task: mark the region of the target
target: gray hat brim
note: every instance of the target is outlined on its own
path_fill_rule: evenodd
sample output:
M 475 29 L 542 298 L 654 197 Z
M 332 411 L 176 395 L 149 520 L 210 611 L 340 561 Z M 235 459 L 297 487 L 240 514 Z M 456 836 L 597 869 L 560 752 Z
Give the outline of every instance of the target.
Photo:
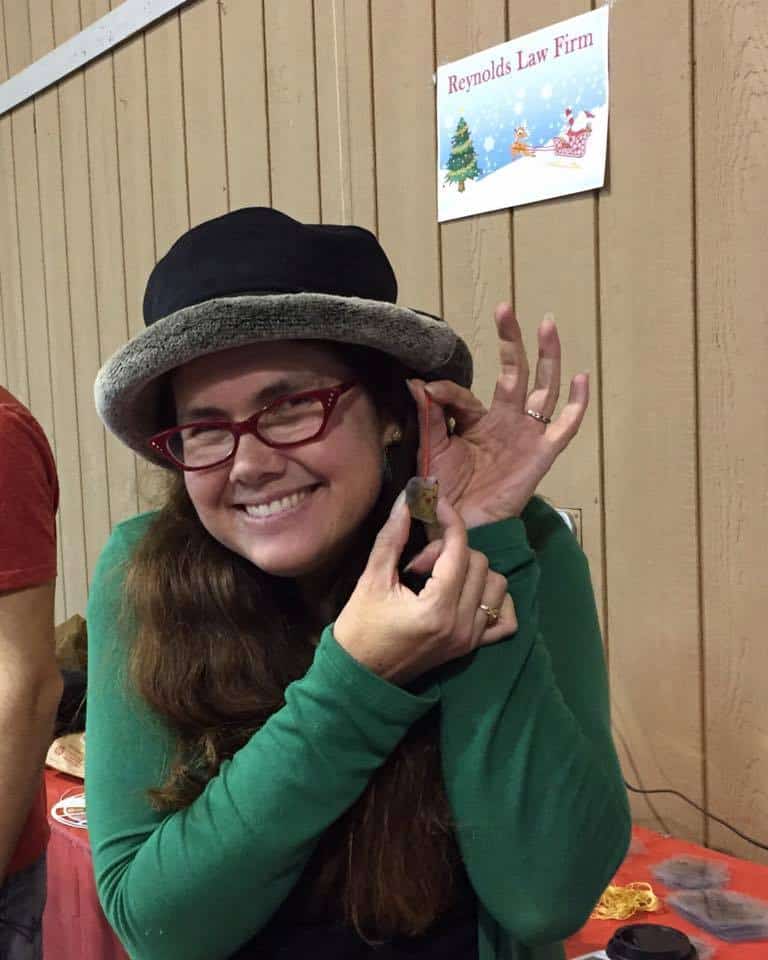
M 149 446 L 148 439 L 166 425 L 160 423 L 159 389 L 165 374 L 199 357 L 234 347 L 265 341 L 302 339 L 327 340 L 369 347 L 387 353 L 428 380 L 449 379 L 469 388 L 472 381 L 472 358 L 464 341 L 445 323 L 430 316 L 386 302 L 313 293 L 294 293 L 239 296 L 215 299 L 184 308 L 153 323 L 114 354 L 99 371 L 94 387 L 97 411 L 108 429 L 142 457 L 166 467 L 168 463 Z

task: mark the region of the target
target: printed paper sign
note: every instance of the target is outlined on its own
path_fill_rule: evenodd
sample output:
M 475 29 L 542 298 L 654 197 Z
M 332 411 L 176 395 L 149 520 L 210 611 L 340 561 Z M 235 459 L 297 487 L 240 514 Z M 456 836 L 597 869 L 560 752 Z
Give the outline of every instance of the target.
M 604 183 L 608 119 L 608 6 L 600 8 L 443 66 L 437 70 L 438 173 L 438 220 L 444 221 L 601 187 Z

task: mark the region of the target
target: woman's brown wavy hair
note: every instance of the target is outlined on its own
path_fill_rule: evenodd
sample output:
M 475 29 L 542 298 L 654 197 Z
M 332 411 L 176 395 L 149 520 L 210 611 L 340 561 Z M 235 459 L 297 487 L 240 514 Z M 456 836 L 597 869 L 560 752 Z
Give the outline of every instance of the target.
M 219 543 L 200 523 L 179 475 L 131 562 L 125 597 L 138 626 L 130 655 L 130 677 L 137 690 L 175 735 L 177 749 L 165 781 L 150 791 L 151 802 L 159 809 L 172 812 L 192 803 L 219 769 L 285 703 L 284 689 L 308 671 L 323 624 L 308 610 L 294 581 L 270 576 Z M 441 772 L 437 707 L 415 723 L 351 807 L 325 831 L 288 902 L 293 916 L 341 918 L 369 942 L 379 942 L 397 935 L 418 936 L 455 903 L 465 880 Z M 370 393 L 380 413 L 389 412 L 403 428 L 403 442 L 389 449 L 381 493 L 333 583 L 334 616 L 342 609 L 365 565 L 372 542 L 408 478 L 416 472 L 418 430 L 415 409 L 404 381 L 407 372 L 380 353 L 362 348 L 345 348 L 342 356 Z M 422 525 L 415 524 L 402 561 L 407 562 L 425 543 Z

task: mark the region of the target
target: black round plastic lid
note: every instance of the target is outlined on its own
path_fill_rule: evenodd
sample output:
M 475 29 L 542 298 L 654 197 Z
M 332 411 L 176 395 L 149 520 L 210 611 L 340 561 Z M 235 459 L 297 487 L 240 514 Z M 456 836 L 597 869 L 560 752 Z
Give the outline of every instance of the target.
M 673 928 L 655 924 L 631 924 L 618 929 L 611 939 L 606 949 L 607 956 L 612 960 L 697 960 L 697 952 L 685 934 Z

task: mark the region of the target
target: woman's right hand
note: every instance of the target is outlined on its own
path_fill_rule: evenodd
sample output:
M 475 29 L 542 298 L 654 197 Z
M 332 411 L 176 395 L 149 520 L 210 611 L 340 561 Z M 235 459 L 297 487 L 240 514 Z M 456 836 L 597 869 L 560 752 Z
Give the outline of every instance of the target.
M 375 541 L 367 565 L 347 603 L 336 620 L 333 628 L 336 641 L 356 660 L 387 681 L 404 686 L 430 669 L 469 653 L 479 646 L 493 643 L 516 631 L 517 620 L 505 577 L 490 570 L 485 555 L 469 548 L 464 522 L 454 508 L 441 499 L 437 507 L 438 523 L 444 528 L 442 537 L 428 546 L 409 566 L 415 572 L 432 575 L 418 594 L 400 582 L 397 565 L 409 536 L 411 517 L 402 494 Z M 498 621 L 491 626 L 481 604 L 499 612 Z

